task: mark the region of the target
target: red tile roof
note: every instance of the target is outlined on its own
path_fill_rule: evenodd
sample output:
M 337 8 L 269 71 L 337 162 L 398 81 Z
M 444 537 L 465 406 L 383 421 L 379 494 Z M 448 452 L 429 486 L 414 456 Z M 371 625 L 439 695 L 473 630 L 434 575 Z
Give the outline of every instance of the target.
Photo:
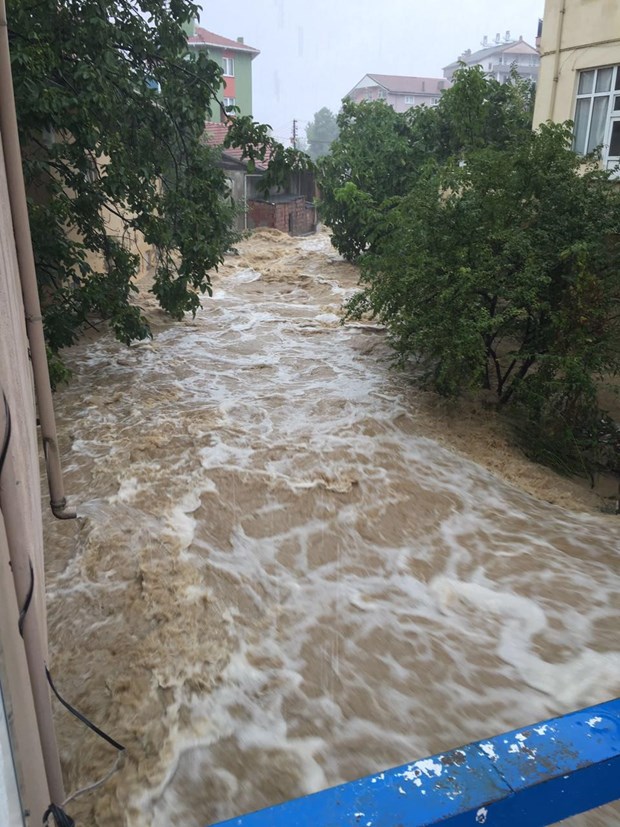
M 188 37 L 188 44 L 192 46 L 201 45 L 214 46 L 227 49 L 251 53 L 253 57 L 261 53 L 259 50 L 244 43 L 237 40 L 232 40 L 211 32 L 199 26 L 196 26 L 194 35 Z
M 208 145 L 213 146 L 222 146 L 225 138 L 228 132 L 228 125 L 224 123 L 207 122 L 205 125 L 205 131 Z M 243 158 L 243 151 L 239 148 L 227 148 L 223 150 L 223 154 L 229 158 L 233 159 L 242 163 L 247 164 L 247 158 Z M 263 161 L 256 160 L 255 164 L 257 173 L 267 170 L 268 157 Z

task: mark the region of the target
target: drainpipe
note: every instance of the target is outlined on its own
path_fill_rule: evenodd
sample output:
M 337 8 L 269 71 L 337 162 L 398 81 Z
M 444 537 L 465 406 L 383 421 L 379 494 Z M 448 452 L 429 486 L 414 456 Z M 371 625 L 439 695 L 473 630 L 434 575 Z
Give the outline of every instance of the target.
M 555 110 L 555 106 L 559 82 L 560 60 L 561 48 L 563 31 L 566 14 L 566 0 L 562 0 L 562 4 L 559 13 L 557 39 L 554 60 L 554 68 L 553 81 L 549 109 L 548 120 L 552 121 Z
M 47 474 L 51 509 L 57 519 L 72 519 L 77 516 L 75 509 L 67 508 L 58 444 L 40 304 L 37 286 L 35 265 L 31 239 L 12 82 L 5 0 L 0 1 L 0 130 L 5 155 L 9 197 L 13 222 L 26 322 Z

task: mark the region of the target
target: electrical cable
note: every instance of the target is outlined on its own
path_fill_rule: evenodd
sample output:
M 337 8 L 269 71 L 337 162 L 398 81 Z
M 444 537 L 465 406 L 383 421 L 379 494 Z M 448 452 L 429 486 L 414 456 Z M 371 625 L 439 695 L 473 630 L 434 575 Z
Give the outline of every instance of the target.
M 0 473 L 1 473 L 8 451 L 11 435 L 11 417 L 10 408 L 4 391 L 2 392 L 5 412 L 5 431 L 3 439 L 2 449 L 0 451 Z
M 70 704 L 60 695 L 54 684 L 47 666 L 46 665 L 45 671 L 48 682 L 55 696 L 66 709 L 83 723 L 120 752 L 124 751 L 125 747 L 104 732 Z
M 55 827 L 75 827 L 75 821 L 60 808 L 56 804 L 51 804 L 43 815 L 43 822 L 44 827 L 48 826 L 50 815 L 54 818 Z
M 31 559 L 29 557 L 30 582 L 28 592 L 25 599 L 24 604 L 19 614 L 18 623 L 18 628 L 21 636 L 23 639 L 23 628 L 27 613 L 30 606 L 34 590 L 34 572 Z

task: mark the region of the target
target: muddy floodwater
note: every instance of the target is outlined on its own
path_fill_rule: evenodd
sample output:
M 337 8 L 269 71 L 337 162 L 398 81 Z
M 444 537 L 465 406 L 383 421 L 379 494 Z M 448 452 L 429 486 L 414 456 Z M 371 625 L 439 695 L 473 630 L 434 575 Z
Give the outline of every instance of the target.
M 498 469 L 482 460 L 494 451 L 472 430 L 472 444 L 481 444 L 481 464 L 451 447 L 428 406 L 405 375 L 392 369 L 382 331 L 370 325 L 339 325 L 342 302 L 355 290 L 356 272 L 336 256 L 326 235 L 296 240 L 270 230 L 243 242 L 214 279 L 214 294 L 197 317 L 171 326 L 150 306 L 155 339 L 125 349 L 106 334 L 73 348 L 67 356 L 75 378 L 55 396 L 68 489 L 81 517 L 77 522 L 46 524 L 51 662 L 57 685 L 64 696 L 128 748 L 122 767 L 108 783 L 67 807 L 80 825 L 107 827 L 199 827 L 620 694 L 620 519 L 573 498 L 566 484 L 507 451 Z M 68 792 L 103 776 L 116 760 L 113 750 L 60 709 L 57 721 Z M 620 824 L 620 809 L 607 808 L 569 822 L 594 827 Z M 467 423 L 454 422 L 461 443 L 467 442 Z

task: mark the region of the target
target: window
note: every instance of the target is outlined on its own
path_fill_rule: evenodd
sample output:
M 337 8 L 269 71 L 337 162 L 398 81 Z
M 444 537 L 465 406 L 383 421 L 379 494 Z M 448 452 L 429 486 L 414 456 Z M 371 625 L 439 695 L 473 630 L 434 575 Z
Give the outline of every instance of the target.
M 223 97 L 223 104 L 226 110 L 236 106 L 236 98 L 227 97 Z
M 574 132 L 573 149 L 580 154 L 588 154 L 603 145 L 603 160 L 613 156 L 620 156 L 620 74 L 619 67 L 613 66 L 579 72 L 574 121 Z
M 386 90 L 382 89 L 380 89 L 378 93 L 378 95 L 379 99 L 386 100 L 387 98 L 387 94 Z
M 404 97 L 405 104 L 409 104 L 412 105 L 416 102 L 414 96 L 410 95 L 405 95 L 405 99 Z
M 225 57 L 223 59 L 223 72 L 225 76 L 234 77 L 234 59 Z

